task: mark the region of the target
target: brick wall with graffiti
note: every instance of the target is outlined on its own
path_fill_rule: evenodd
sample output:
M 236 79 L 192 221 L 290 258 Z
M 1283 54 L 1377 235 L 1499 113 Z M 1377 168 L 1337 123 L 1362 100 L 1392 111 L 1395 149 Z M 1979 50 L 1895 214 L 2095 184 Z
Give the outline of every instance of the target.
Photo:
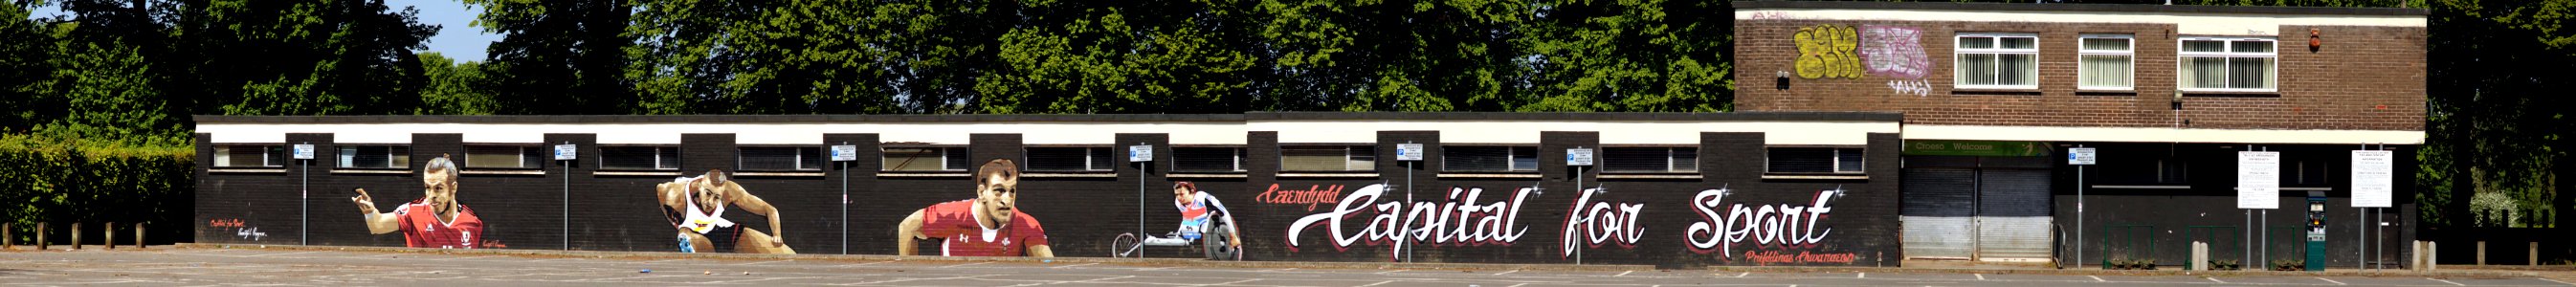
M 2106 127 L 2187 127 L 2229 129 L 2331 129 L 2422 130 L 2426 35 L 2423 27 L 2385 26 L 2283 25 L 2217 35 L 2193 35 L 2170 23 L 2064 22 L 2022 22 L 2007 18 L 1979 21 L 1916 20 L 1897 12 L 1825 17 L 1779 11 L 1750 11 L 1736 21 L 1734 53 L 1737 83 L 1754 83 L 1735 90 L 1737 108 L 1744 111 L 1875 111 L 1904 112 L 1908 124 Z M 2276 42 L 2275 86 L 2266 91 L 2216 91 L 2179 89 L 2179 40 L 2210 36 L 2249 38 Z M 1975 79 L 1961 81 L 1962 59 L 1982 59 L 1977 50 L 1962 54 L 1963 47 L 1986 47 L 1976 43 L 1962 44 L 1961 36 L 1988 33 L 2026 35 L 2035 40 L 2031 50 L 2036 80 L 2030 85 L 1988 85 Z M 2116 86 L 2084 87 L 2080 82 L 2081 37 L 2104 36 L 2128 38 L 2130 48 L 2108 54 L 2127 59 L 2126 78 Z M 2234 8 L 2194 6 L 2211 15 L 2243 15 L 2250 19 L 2271 19 L 2269 13 L 2226 10 Z M 1869 7 L 1870 3 L 1781 4 Z M 2319 47 L 2310 49 L 2312 30 Z

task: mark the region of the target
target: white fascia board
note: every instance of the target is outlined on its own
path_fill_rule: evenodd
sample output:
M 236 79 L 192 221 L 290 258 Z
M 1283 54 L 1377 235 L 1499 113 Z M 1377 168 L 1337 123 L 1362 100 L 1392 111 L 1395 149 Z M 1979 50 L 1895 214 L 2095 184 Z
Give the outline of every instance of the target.
M 1538 144 L 1543 131 L 1590 131 L 1599 133 L 1600 145 L 1697 145 L 1701 143 L 1700 132 L 1764 132 L 1766 145 L 1866 145 L 1869 133 L 1895 133 L 1901 131 L 1897 122 L 1684 122 L 1632 121 L 1575 122 L 1559 121 L 1270 121 L 1251 124 L 1253 130 L 1277 131 L 1280 143 L 1375 143 L 1377 131 L 1437 131 L 1443 144 Z
M 2310 144 L 2388 144 L 2415 145 L 2424 143 L 2426 134 L 2422 131 L 2375 130 L 2290 130 L 2099 127 L 1966 126 L 1962 125 L 1918 125 L 1905 125 L 1903 137 L 1909 140 L 1978 140 L 2023 141 L 2102 142 L 2190 143 Z
M 1736 19 L 1863 20 L 1974 22 L 2100 23 L 2129 23 L 2174 24 L 2179 35 L 2249 36 L 2278 36 L 2280 25 L 2427 27 L 2428 20 L 2424 16 L 2372 15 L 2267 15 L 2196 13 L 2101 12 L 2091 11 L 1957 11 L 1935 10 L 1770 8 L 1736 10 Z
M 829 133 L 876 133 L 882 142 L 912 142 L 942 145 L 966 145 L 972 133 L 1021 134 L 1023 144 L 1067 144 L 1114 145 L 1115 135 L 1121 133 L 1169 133 L 1173 144 L 1208 145 L 1243 145 L 1246 134 L 1242 125 L 1230 122 L 1198 124 L 1105 122 L 1097 123 L 1011 123 L 982 122 L 974 123 L 812 124 L 447 124 L 425 123 L 359 124 L 202 124 L 197 131 L 209 134 L 214 143 L 281 143 L 286 133 L 332 133 L 338 143 L 407 144 L 414 133 L 460 133 L 466 143 L 541 143 L 546 133 L 572 133 L 595 134 L 600 144 L 647 145 L 678 145 L 682 134 L 703 133 L 736 135 L 735 143 L 743 145 L 811 145 L 823 143 L 822 135 Z

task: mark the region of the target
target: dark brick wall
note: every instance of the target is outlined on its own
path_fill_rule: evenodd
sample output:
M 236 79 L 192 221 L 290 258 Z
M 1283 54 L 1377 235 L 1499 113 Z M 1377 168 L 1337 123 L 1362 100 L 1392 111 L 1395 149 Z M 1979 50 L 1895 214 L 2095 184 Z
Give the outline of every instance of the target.
M 2196 226 L 2235 228 L 2268 225 L 2271 259 L 2304 260 L 2307 190 L 2282 190 L 2278 210 L 2251 212 L 2262 224 L 2249 223 L 2247 209 L 2236 209 L 2236 154 L 2244 145 L 2180 144 L 2091 143 L 2100 153 L 2098 165 L 2085 168 L 2086 185 L 2178 185 L 2189 189 L 2090 188 L 2084 191 L 2086 207 L 2083 224 L 2077 226 L 2077 169 L 2061 160 L 2053 160 L 2055 222 L 2085 231 L 2085 264 L 2096 264 L 2106 257 L 2138 258 L 2144 256 L 2175 267 L 2188 261 L 2190 241 L 2211 241 L 2215 259 L 2242 259 L 2243 246 L 2259 246 L 2260 235 L 2248 242 L 2240 229 L 2223 230 L 2213 238 L 2195 234 Z M 2325 188 L 2328 268 L 2353 268 L 2360 261 L 2359 209 L 2351 207 L 2349 152 L 2359 145 L 2261 145 L 2266 149 L 2283 153 L 2283 173 L 2294 173 L 2293 163 L 2303 161 L 2315 164 L 2308 169 L 2323 169 L 2323 180 L 2304 183 L 2285 178 L 2282 188 Z M 2410 251 L 2405 244 L 2413 240 L 2414 185 L 2406 179 L 2415 177 L 2412 160 L 2415 146 L 2389 146 L 2396 150 L 2392 202 L 2396 207 L 2380 209 L 2380 218 L 2371 220 L 2392 225 L 2371 235 L 2385 241 L 2382 261 L 2402 264 Z M 2190 179 L 2184 183 L 2154 183 L 2127 169 L 2149 166 L 2157 159 L 2190 161 Z M 2124 235 L 2115 235 L 2112 226 L 2131 226 Z M 2071 242 L 2075 230 L 2065 230 Z
M 1875 111 L 1904 112 L 1906 124 L 2105 127 L 2171 127 L 2179 123 L 2192 128 L 2253 129 L 2423 130 L 2426 94 L 2426 31 L 2420 27 L 2329 26 L 2280 26 L 2278 39 L 2277 94 L 2184 94 L 2179 114 L 2171 106 L 2176 94 L 2177 40 L 2179 36 L 2171 24 L 1964 22 L 1873 20 L 1736 20 L 1735 76 L 1745 87 L 1737 90 L 1736 104 L 1741 111 Z M 1800 78 L 1793 67 L 1800 54 L 1794 36 L 1800 28 L 1826 24 L 1859 27 L 1879 25 L 1920 29 L 1919 43 L 1932 64 L 1920 80 L 1930 88 L 1928 95 L 1896 92 L 1889 82 L 1919 80 L 1866 74 L 1857 79 Z M 1954 36 L 1963 32 L 2036 33 L 2039 38 L 2039 88 L 2031 90 L 1977 91 L 1953 89 L 1956 61 Z M 2134 35 L 2133 91 L 2094 92 L 2077 90 L 2078 35 L 2092 33 Z M 2323 45 L 2312 51 L 2307 46 L 2309 28 L 2318 28 Z M 1775 89 L 1776 72 L 1791 72 L 1788 90 Z
M 1169 233 L 1179 221 L 1168 194 L 1172 180 L 1190 180 L 1234 209 L 1253 260 L 1395 261 L 1395 239 L 1335 244 L 1331 223 L 1290 226 L 1303 217 L 1335 211 L 1337 202 L 1371 184 L 1391 185 L 1382 203 L 1401 202 L 1409 172 L 1414 200 L 1459 221 L 1450 193 L 1481 189 L 1476 205 L 1507 202 L 1520 188 L 1538 186 L 1519 206 L 1508 230 L 1518 237 L 1481 240 L 1439 239 L 1440 235 L 1472 233 L 1488 214 L 1507 214 L 1506 210 L 1479 212 L 1456 233 L 1441 232 L 1414 246 L 1412 259 L 1423 262 L 1573 263 L 1566 240 L 1575 240 L 1584 263 L 1691 265 L 1894 265 L 1897 255 L 1895 178 L 1897 139 L 1894 134 L 1870 134 L 1870 178 L 1859 180 L 1790 180 L 1762 178 L 1763 135 L 1756 133 L 1703 133 L 1699 171 L 1658 178 L 1604 178 L 1594 169 L 1565 166 L 1565 148 L 1600 148 L 1599 133 L 1584 131 L 1541 132 L 1539 171 L 1510 173 L 1443 173 L 1441 151 L 1443 143 L 1433 131 L 1378 131 L 1378 170 L 1325 177 L 1278 175 L 1278 139 L 1276 132 L 1248 132 L 1246 172 L 1171 174 L 1168 134 L 1117 134 L 1113 141 L 1088 145 L 1113 148 L 1117 169 L 1103 172 L 1038 172 L 1022 177 L 1020 209 L 1041 221 L 1058 256 L 1099 257 L 1109 255 L 1109 240 L 1138 229 L 1140 215 L 1146 234 Z M 547 134 L 545 142 L 581 145 L 580 160 L 512 174 L 471 173 L 459 182 L 459 200 L 487 222 L 487 247 L 627 251 L 676 251 L 675 231 L 652 195 L 652 185 L 713 170 L 732 170 L 739 147 L 732 134 L 688 134 L 681 137 L 682 170 L 665 172 L 599 171 L 596 134 Z M 930 204 L 974 198 L 967 172 L 897 173 L 877 171 L 881 147 L 875 134 L 826 134 L 818 147 L 847 142 L 860 148 L 859 160 L 813 172 L 734 174 L 748 191 L 777 207 L 787 244 L 803 254 L 841 253 L 864 254 L 894 254 L 896 222 Z M 457 134 L 415 134 L 413 171 L 399 174 L 334 173 L 316 169 L 313 200 L 316 245 L 402 246 L 401 234 L 367 235 L 347 199 L 348 188 L 369 188 L 383 209 L 417 198 L 418 166 L 440 153 L 461 154 L 465 144 Z M 214 173 L 201 177 L 200 220 L 238 219 L 271 235 L 259 241 L 236 237 L 235 228 L 199 224 L 198 242 L 293 244 L 298 218 L 293 209 L 296 167 L 283 172 Z M 1759 244 L 1757 236 L 1725 244 L 1727 253 L 1689 248 L 1691 224 L 1725 219 L 1730 206 L 1808 206 L 1819 190 L 1847 190 L 1828 204 L 1834 210 L 1815 224 L 1824 240 L 1809 244 Z M 1640 207 L 1637 215 L 1595 214 L 1600 225 L 1574 225 L 1574 231 L 1636 231 L 1634 242 L 1614 233 L 1598 244 L 1566 235 L 1581 187 L 1607 187 L 1591 201 Z M 975 163 L 998 158 L 1022 160 L 1025 146 L 1018 134 L 975 134 L 967 147 Z M 1706 218 L 1692 206 L 1694 195 L 1719 188 L 1732 190 Z M 1272 191 L 1336 187 L 1340 192 L 1299 204 Z M 1379 213 L 1362 209 L 1341 222 L 1345 236 L 1362 233 Z M 1125 146 L 1140 143 L 1157 146 L 1155 163 L 1126 163 Z M 734 210 L 724 217 L 764 233 L 773 230 L 766 218 Z M 1396 144 L 1425 143 L 1425 161 L 1395 161 Z M 1154 246 L 1147 254 L 1154 257 L 1195 257 L 1196 251 Z M 1800 262 L 1757 262 L 1746 253 L 1783 254 Z M 296 134 L 288 138 L 327 146 L 329 135 Z M 1300 230 L 1299 246 L 1288 246 L 1291 230 Z M 936 254 L 937 242 L 923 242 L 924 253 Z

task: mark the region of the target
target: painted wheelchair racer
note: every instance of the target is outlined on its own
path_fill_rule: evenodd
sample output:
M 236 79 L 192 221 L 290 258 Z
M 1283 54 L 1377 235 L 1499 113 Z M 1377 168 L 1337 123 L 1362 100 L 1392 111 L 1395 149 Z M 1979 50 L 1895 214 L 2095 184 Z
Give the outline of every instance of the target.
M 1180 211 L 1182 220 L 1176 231 L 1160 236 L 1143 236 L 1140 241 L 1139 235 L 1132 233 L 1122 234 L 1110 244 L 1114 257 L 1141 257 L 1143 246 L 1190 247 L 1195 241 L 1207 259 L 1222 260 L 1241 260 L 1240 239 L 1236 223 L 1222 203 L 1213 196 L 1201 191 L 1191 182 L 1181 181 L 1174 184 L 1172 190 L 1175 197 L 1174 206 Z

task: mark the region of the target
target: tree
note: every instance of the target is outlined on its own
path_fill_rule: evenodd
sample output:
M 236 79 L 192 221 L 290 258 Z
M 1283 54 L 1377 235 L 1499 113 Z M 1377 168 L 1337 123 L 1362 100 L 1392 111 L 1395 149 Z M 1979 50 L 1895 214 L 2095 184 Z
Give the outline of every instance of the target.
M 159 68 L 173 72 L 170 90 L 197 96 L 197 112 L 242 115 L 409 114 L 418 103 L 420 91 L 426 84 L 421 64 L 413 54 L 439 27 L 416 22 L 416 10 L 393 10 L 382 1 L 292 0 L 203 0 L 180 2 L 175 21 L 176 48 L 166 61 L 157 61 Z
M 54 43 L 49 24 L 31 17 L 33 3 L 9 2 L 0 5 L 0 110 L 9 111 L 7 115 L 0 117 L 0 134 L 28 131 L 38 118 L 35 102 L 40 95 L 36 93 L 52 71 L 48 61 L 52 57 L 50 45 Z
M 490 90 L 484 89 L 490 85 L 486 65 L 476 61 L 457 62 L 436 52 L 418 53 L 419 60 L 425 71 L 426 85 L 420 92 L 420 104 L 412 114 L 427 115 L 490 115 L 495 108 Z
M 624 75 L 628 63 L 624 48 L 634 43 L 625 30 L 634 8 L 625 1 L 592 0 L 533 1 L 529 0 L 463 0 L 469 5 L 483 6 L 485 10 L 475 23 L 486 31 L 506 35 L 488 48 L 490 59 L 484 64 L 496 66 L 491 88 L 496 114 L 625 114 L 639 111 L 637 104 L 643 100 L 631 92 L 631 81 Z
M 1250 93 L 1254 56 L 1229 43 L 1245 35 L 1237 24 L 1245 6 L 1235 1 L 1032 1 L 1022 8 L 1023 22 L 1000 37 L 999 64 L 974 87 L 980 95 L 974 105 L 984 113 L 1231 113 L 1243 111 L 1240 100 Z
M 1731 62 L 1723 53 L 1731 46 L 1732 8 L 1719 1 L 1543 1 L 1531 32 L 1524 39 L 1534 53 L 1525 64 L 1534 67 L 1533 89 L 1525 94 L 1526 101 L 1513 110 L 1534 111 L 1713 112 L 1731 110 L 1733 84 L 1729 77 Z

